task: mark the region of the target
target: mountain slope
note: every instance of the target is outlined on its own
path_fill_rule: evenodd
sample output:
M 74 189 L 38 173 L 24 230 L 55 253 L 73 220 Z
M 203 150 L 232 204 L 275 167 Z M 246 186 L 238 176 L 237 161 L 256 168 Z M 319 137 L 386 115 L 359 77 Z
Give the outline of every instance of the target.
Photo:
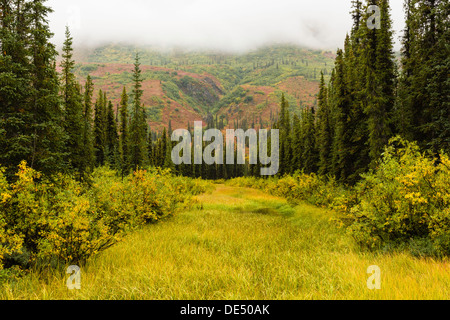
M 328 77 L 334 64 L 334 55 L 330 52 L 314 51 L 289 45 L 264 47 L 244 54 L 229 54 L 209 52 L 184 52 L 180 50 L 165 52 L 146 47 L 135 47 L 123 45 L 108 45 L 93 49 L 78 48 L 76 58 L 78 63 L 75 72 L 82 84 L 89 73 L 97 89 L 105 90 L 114 105 L 118 105 L 121 92 L 124 86 L 131 92 L 131 76 L 135 53 L 140 53 L 144 95 L 143 100 L 152 130 L 159 131 L 171 123 L 173 128 L 186 128 L 188 124 L 196 120 L 211 121 L 216 119 L 223 127 L 242 126 L 268 126 L 277 116 L 281 94 L 284 93 L 290 103 L 291 111 L 297 113 L 304 107 L 315 105 L 321 71 Z

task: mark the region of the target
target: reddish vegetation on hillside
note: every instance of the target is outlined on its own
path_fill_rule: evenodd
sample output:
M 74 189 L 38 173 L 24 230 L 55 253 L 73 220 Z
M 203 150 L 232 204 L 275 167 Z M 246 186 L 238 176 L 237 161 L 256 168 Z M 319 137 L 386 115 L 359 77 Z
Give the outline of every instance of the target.
M 142 83 L 142 89 L 144 92 L 142 99 L 143 104 L 147 108 L 161 108 L 161 121 L 148 121 L 151 128 L 159 131 L 168 126 L 169 120 L 171 120 L 174 127 L 185 127 L 187 123 L 201 120 L 205 117 L 187 104 L 182 104 L 169 98 L 164 92 L 161 81 L 153 79 L 145 79 Z M 132 86 L 131 82 L 124 85 L 120 84 L 116 78 L 124 73 L 131 79 L 131 73 L 134 67 L 132 64 L 101 64 L 95 71 L 89 72 L 92 78 L 96 89 L 93 99 L 97 100 L 97 93 L 100 89 L 107 93 L 108 98 L 116 108 L 119 104 L 123 88 L 125 86 L 129 95 L 131 95 Z M 220 87 L 220 83 L 213 75 L 202 75 L 180 71 L 176 71 L 178 73 L 173 77 L 180 79 L 185 76 L 189 76 L 202 81 L 206 77 Z M 161 67 L 141 65 L 142 73 L 160 71 L 173 73 L 175 71 L 171 69 Z M 86 79 L 79 77 L 80 84 L 84 85 Z
M 201 73 L 188 72 L 189 67 L 181 70 L 158 66 L 141 64 L 143 97 L 142 102 L 149 115 L 149 124 L 154 131 L 160 131 L 171 122 L 172 128 L 186 128 L 189 122 L 193 127 L 194 121 L 207 120 L 208 112 L 217 112 L 218 119 L 223 118 L 229 129 L 236 124 L 242 125 L 244 121 L 249 128 L 253 123 L 258 128 L 262 120 L 263 127 L 268 127 L 278 115 L 281 91 L 290 96 L 291 107 L 308 106 L 314 105 L 319 88 L 317 81 L 311 81 L 302 76 L 290 77 L 272 86 L 241 85 L 243 96 L 232 98 L 230 103 L 222 104 L 219 110 L 214 111 L 215 104 L 228 94 L 220 80 L 211 74 L 205 72 Z M 87 73 L 91 76 L 95 86 L 94 103 L 97 98 L 99 89 L 107 93 L 107 97 L 117 109 L 124 86 L 132 98 L 132 73 L 134 68 L 133 64 L 117 63 L 80 63 L 77 67 L 76 74 L 80 83 L 84 85 Z M 182 85 L 184 78 L 189 80 Z
M 319 82 L 312 82 L 307 80 L 303 77 L 299 76 L 301 77 L 296 77 L 290 78 L 280 83 L 278 86 L 280 89 L 295 97 L 299 101 L 300 101 L 302 105 L 312 105 L 316 99 L 316 95 L 318 94 L 319 90 Z

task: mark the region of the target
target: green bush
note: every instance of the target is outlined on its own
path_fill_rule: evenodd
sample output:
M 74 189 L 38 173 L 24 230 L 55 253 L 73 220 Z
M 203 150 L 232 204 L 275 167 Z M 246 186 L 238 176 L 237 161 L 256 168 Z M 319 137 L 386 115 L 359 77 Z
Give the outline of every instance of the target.
M 404 141 L 396 137 L 386 149 L 382 159 L 376 170 L 363 175 L 363 179 L 354 189 L 354 195 L 355 203 L 344 210 L 344 224 L 348 225 L 348 230 L 358 243 L 369 248 L 404 247 L 407 243 L 413 253 L 431 253 L 437 256 L 450 255 L 450 161 L 447 155 L 441 154 L 439 158 L 429 157 L 421 153 L 416 144 Z
M 244 100 L 244 103 L 249 104 L 247 103 L 252 103 L 254 101 L 254 97 L 251 95 L 247 96 L 246 96 Z

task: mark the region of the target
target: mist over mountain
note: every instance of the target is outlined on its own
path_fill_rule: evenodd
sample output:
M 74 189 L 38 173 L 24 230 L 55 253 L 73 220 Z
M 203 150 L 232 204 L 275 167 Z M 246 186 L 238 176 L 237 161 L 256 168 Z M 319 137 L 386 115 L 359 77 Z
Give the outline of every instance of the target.
M 243 1 L 235 0 L 175 0 L 155 1 L 129 0 L 125 5 L 120 1 L 86 1 L 49 0 L 47 4 L 55 10 L 49 17 L 51 28 L 55 34 L 54 41 L 59 47 L 63 41 L 65 25 L 69 25 L 74 38 L 74 46 L 96 46 L 110 42 L 157 46 L 161 48 L 179 47 L 186 49 L 204 50 L 209 49 L 236 52 L 246 51 L 274 43 L 288 43 L 316 49 L 333 50 L 344 45 L 342 35 L 350 30 L 351 24 L 349 14 L 351 1 L 313 0 L 247 0 Z M 401 1 L 391 1 L 392 13 L 397 40 L 403 25 L 404 17 Z

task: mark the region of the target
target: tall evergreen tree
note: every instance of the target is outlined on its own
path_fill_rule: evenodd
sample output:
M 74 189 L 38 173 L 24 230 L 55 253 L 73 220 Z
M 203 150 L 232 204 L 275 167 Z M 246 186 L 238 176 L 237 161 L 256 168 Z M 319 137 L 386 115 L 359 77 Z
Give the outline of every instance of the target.
M 166 136 L 165 141 L 166 147 L 165 145 L 164 162 L 163 167 L 169 169 L 174 173 L 176 172 L 176 169 L 174 164 L 172 160 L 171 154 L 173 146 L 172 144 L 171 137 L 166 131 L 166 129 L 164 129 L 164 131 L 163 135 Z
M 292 139 L 291 137 L 292 145 L 292 173 L 303 169 L 302 155 L 304 148 L 304 143 L 302 135 L 302 130 L 301 121 L 297 114 L 294 114 L 293 118 L 292 133 Z
M 15 170 L 20 161 L 25 160 L 33 168 L 45 174 L 51 174 L 66 169 L 65 145 L 66 137 L 63 127 L 63 110 L 60 102 L 58 76 L 56 70 L 56 58 L 57 54 L 54 45 L 50 43 L 50 39 L 53 35 L 50 31 L 48 24 L 47 15 L 53 11 L 44 5 L 44 1 L 35 0 L 31 1 L 18 0 L 14 1 L 0 1 L 1 14 L 0 19 L 0 44 L 1 48 L 0 59 L 0 103 L 2 107 L 0 111 L 0 146 L 2 150 L 0 157 L 1 164 L 8 169 L 8 175 Z
M 448 46 L 450 37 L 448 19 L 450 12 L 448 1 L 440 0 L 409 0 L 405 2 L 406 16 L 406 26 L 403 39 L 402 60 L 402 71 L 397 99 L 397 126 L 406 137 L 418 141 L 423 148 L 431 148 L 435 153 L 442 149 L 450 151 L 449 85 L 450 53 Z
M 351 13 L 353 20 L 352 32 L 351 33 L 354 37 L 356 41 L 354 41 L 358 44 L 359 43 L 358 38 L 358 31 L 361 25 L 361 24 L 363 17 L 362 7 L 363 5 L 361 0 L 352 0 L 352 9 Z
M 353 166 L 353 160 L 351 156 L 351 133 L 349 129 L 350 125 L 350 95 L 346 80 L 346 68 L 344 58 L 344 53 L 342 49 L 338 49 L 335 65 L 332 87 L 332 96 L 330 100 L 333 105 L 333 113 L 334 129 L 332 155 L 332 174 L 342 182 L 348 182 L 348 177 L 352 174 Z
M 86 171 L 86 165 L 84 156 L 83 133 L 83 97 L 81 93 L 81 88 L 75 77 L 73 70 L 75 66 L 75 62 L 73 59 L 73 49 L 72 47 L 73 41 L 68 27 L 66 27 L 65 40 L 62 50 L 62 60 L 61 65 L 62 69 L 61 80 L 61 91 L 64 110 L 64 126 L 67 136 L 66 148 L 68 160 L 67 161 L 73 169 L 83 176 Z
M 292 151 L 291 150 L 291 128 L 289 110 L 289 103 L 286 99 L 284 94 L 282 94 L 281 101 L 281 105 L 280 118 L 279 122 L 278 127 L 280 131 L 280 167 L 279 174 L 283 175 L 291 172 Z
M 94 145 L 95 149 L 96 161 L 97 166 L 101 166 L 105 164 L 106 160 L 107 147 L 106 134 L 107 113 L 106 106 L 106 99 L 104 93 L 100 88 L 98 95 L 95 105 L 94 131 Z
M 315 112 L 314 108 L 307 108 L 302 111 L 301 128 L 301 137 L 303 144 L 303 149 L 301 154 L 301 158 L 302 168 L 304 172 L 309 174 L 312 173 L 317 172 L 317 165 L 319 160 L 316 142 L 315 123 Z
M 30 101 L 32 92 L 30 53 L 26 48 L 30 46 L 29 31 L 29 17 L 25 13 L 22 2 L 14 3 L 9 0 L 0 0 L 0 7 L 1 13 L 0 20 L 1 24 L 0 31 L 0 141 L 0 162 L 7 170 L 7 175 L 13 178 L 18 164 L 23 160 L 30 161 L 31 157 L 33 139 L 29 124 L 32 122 L 31 107 Z
M 29 49 L 31 61 L 30 69 L 32 86 L 30 104 L 30 115 L 32 120 L 30 125 L 31 133 L 31 152 L 29 160 L 29 164 L 32 168 L 44 173 L 51 173 L 62 171 L 66 168 L 64 160 L 64 153 L 66 136 L 63 127 L 63 111 L 60 104 L 58 76 L 56 70 L 56 58 L 57 54 L 54 45 L 49 42 L 53 35 L 50 30 L 47 18 L 48 14 L 53 10 L 44 5 L 45 0 L 33 0 L 27 3 L 26 13 L 24 18 L 29 23 L 30 31 L 29 37 L 30 41 Z
M 147 144 L 148 158 L 148 162 L 150 166 L 154 166 L 154 153 L 153 138 L 153 134 L 151 130 L 147 136 Z
M 119 148 L 120 156 L 122 167 L 122 173 L 123 175 L 128 173 L 130 166 L 130 158 L 128 145 L 129 141 L 128 142 L 129 136 L 129 123 L 128 102 L 129 98 L 125 87 L 124 86 L 121 97 L 119 110 L 120 118 L 120 129 Z
M 402 37 L 401 62 L 401 72 L 398 79 L 398 84 L 395 108 L 395 119 L 396 131 L 404 138 L 410 140 L 414 140 L 416 135 L 414 127 L 418 125 L 414 108 L 412 108 L 412 97 L 410 94 L 411 78 L 413 73 L 412 46 L 412 33 L 413 29 L 412 16 L 414 8 L 412 0 L 405 0 L 404 4 L 405 18 L 406 22 Z
M 352 34 L 346 36 L 344 44 L 343 61 L 343 80 L 346 90 L 345 108 L 346 136 L 349 140 L 344 143 L 348 165 L 348 169 L 345 174 L 340 178 L 350 183 L 353 183 L 360 179 L 360 174 L 367 170 L 369 162 L 369 151 L 367 146 L 368 136 L 368 131 L 367 116 L 364 112 L 364 102 L 366 97 L 363 91 L 365 81 L 362 73 L 359 68 L 362 66 L 361 49 L 364 39 L 360 28 L 352 31 Z
M 143 94 L 142 85 L 141 69 L 140 68 L 139 55 L 136 53 L 133 76 L 133 89 L 132 94 L 133 98 L 131 120 L 129 135 L 130 163 L 133 170 L 146 164 L 148 159 L 146 131 L 147 131 L 147 124 L 144 117 L 144 113 L 141 100 Z
M 363 89 L 364 103 L 364 110 L 367 116 L 369 137 L 368 142 L 370 150 L 369 154 L 372 161 L 378 160 L 382 153 L 384 148 L 392 134 L 392 126 L 391 121 L 394 103 L 394 97 L 396 70 L 394 61 L 392 24 L 390 16 L 390 9 L 388 0 L 378 0 L 377 3 L 380 9 L 381 17 L 381 29 L 370 29 L 363 23 L 361 27 L 362 31 L 362 49 L 361 58 L 363 61 L 361 71 L 365 81 Z M 365 18 L 369 18 L 368 13 Z
M 166 128 L 164 128 L 161 136 L 158 141 L 157 146 L 155 161 L 157 167 L 163 168 L 165 167 L 167 154 L 168 140 Z
M 117 128 L 118 126 L 115 115 L 113 105 L 111 101 L 109 101 L 108 104 L 106 119 L 106 159 L 109 164 L 114 168 L 120 169 L 119 154 L 119 140 Z
M 328 91 L 325 82 L 324 75 L 322 71 L 320 84 L 319 88 L 318 101 L 318 106 L 316 128 L 316 138 L 319 155 L 318 172 L 321 176 L 330 173 L 331 167 L 331 154 L 333 137 L 331 123 L 331 115 L 330 108 L 328 102 Z
M 94 134 L 93 129 L 93 107 L 92 103 L 93 99 L 94 85 L 90 76 L 88 74 L 86 81 L 84 91 L 83 111 L 82 116 L 82 122 L 83 126 L 82 131 L 82 139 L 81 143 L 83 147 L 82 152 L 82 159 L 84 162 L 83 166 L 87 172 L 91 171 L 95 166 Z

